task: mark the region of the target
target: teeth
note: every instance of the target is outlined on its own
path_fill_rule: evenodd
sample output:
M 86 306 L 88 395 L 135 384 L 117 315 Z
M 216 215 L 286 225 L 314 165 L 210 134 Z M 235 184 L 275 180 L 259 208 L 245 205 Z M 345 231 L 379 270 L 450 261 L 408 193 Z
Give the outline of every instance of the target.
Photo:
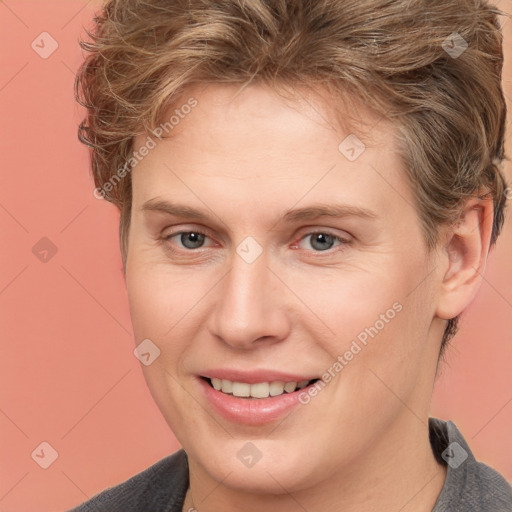
M 212 385 L 215 389 L 227 394 L 232 394 L 237 397 L 267 398 L 270 396 L 278 396 L 287 393 L 293 392 L 297 389 L 302 389 L 307 386 L 310 381 L 306 380 L 298 382 L 286 382 L 280 381 L 268 382 L 264 382 L 252 384 L 239 382 L 233 382 L 226 379 L 211 378 L 210 380 Z
M 270 384 L 265 382 L 263 383 L 250 384 L 250 396 L 256 398 L 266 398 L 269 396 Z
M 233 382 L 232 387 L 232 393 L 234 396 L 241 397 L 249 397 L 251 394 L 251 385 L 247 383 L 245 383 Z M 224 390 L 223 388 L 223 392 L 225 392 Z
M 275 396 L 283 394 L 284 392 L 285 383 L 280 381 L 276 381 L 271 383 L 270 382 L 269 391 L 270 396 Z
M 232 388 L 233 384 L 232 382 L 225 379 L 222 379 L 221 384 L 221 388 L 222 392 L 227 393 L 232 393 Z
M 287 382 L 284 387 L 284 391 L 288 392 L 289 393 L 294 392 L 297 386 L 297 382 Z

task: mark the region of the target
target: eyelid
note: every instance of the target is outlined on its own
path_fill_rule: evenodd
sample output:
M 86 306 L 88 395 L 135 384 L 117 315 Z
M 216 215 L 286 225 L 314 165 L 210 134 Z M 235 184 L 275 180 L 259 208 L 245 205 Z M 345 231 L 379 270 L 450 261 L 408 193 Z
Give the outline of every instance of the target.
M 300 240 L 304 239 L 304 236 L 318 233 L 327 234 L 331 236 L 348 242 L 354 238 L 349 233 L 343 230 L 337 230 L 336 228 L 317 226 L 312 226 L 307 226 L 299 230 Z
M 336 234 L 336 228 L 321 226 L 309 225 L 307 226 L 303 226 L 299 231 L 299 233 L 305 233 L 299 238 L 301 239 L 307 234 L 321 233 L 328 234 L 336 238 L 342 239 L 346 241 L 350 241 L 354 238 L 349 233 L 343 230 L 341 231 L 347 236 Z M 186 226 L 177 231 L 162 235 L 162 238 L 166 239 L 179 234 L 193 232 L 202 234 L 211 238 L 213 238 L 209 229 L 201 226 L 196 227 L 194 226 Z
M 306 250 L 306 252 L 314 253 L 318 257 L 333 255 L 334 254 L 345 249 L 352 241 L 352 236 L 345 232 L 348 236 L 338 235 L 333 228 L 326 228 L 310 226 L 306 226 L 301 230 L 302 234 L 292 244 L 290 248 L 300 250 L 297 245 L 309 236 L 320 233 L 325 234 L 332 237 L 340 242 L 338 246 L 324 251 Z M 180 230 L 163 235 L 161 238 L 162 242 L 167 242 L 175 236 L 188 233 L 194 233 L 204 235 L 206 238 L 213 239 L 209 234 L 209 230 L 201 227 L 197 228 L 190 227 L 188 228 L 181 228 Z M 202 252 L 210 247 L 201 247 L 193 249 L 183 248 L 179 247 L 178 249 L 171 248 L 171 251 L 192 254 Z M 218 245 L 216 241 L 214 245 Z
M 211 229 L 199 224 L 189 223 L 191 224 L 184 224 L 168 225 L 160 232 L 165 233 L 168 229 L 170 231 L 166 234 L 162 236 L 166 237 L 173 236 L 181 233 L 196 232 L 210 236 L 214 233 Z M 176 231 L 171 232 L 174 228 Z
M 324 251 L 309 250 L 305 251 L 315 254 L 315 257 L 326 257 L 331 256 L 341 251 L 345 250 L 347 246 L 351 244 L 352 240 L 352 236 L 345 237 L 337 234 L 332 230 L 328 228 L 310 228 L 299 237 L 297 241 L 292 244 L 292 249 L 300 250 L 298 246 L 305 239 L 313 235 L 321 233 L 330 236 L 341 243 L 338 245 L 332 248 Z
M 207 238 L 212 239 L 207 229 L 199 228 L 187 228 L 181 229 L 177 231 L 162 235 L 161 239 L 165 242 L 174 237 L 178 235 L 189 233 L 194 233 L 198 234 L 203 235 Z M 198 252 L 206 247 L 201 247 L 196 249 L 179 249 L 188 252 Z

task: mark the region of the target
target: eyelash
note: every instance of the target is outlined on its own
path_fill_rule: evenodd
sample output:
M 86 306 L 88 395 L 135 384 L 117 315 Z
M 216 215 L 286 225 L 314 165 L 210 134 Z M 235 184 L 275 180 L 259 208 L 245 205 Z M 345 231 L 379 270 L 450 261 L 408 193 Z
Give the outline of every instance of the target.
M 343 238 L 327 230 L 317 230 L 307 233 L 301 237 L 298 243 L 300 243 L 303 239 L 316 234 L 322 234 L 327 235 L 340 242 L 338 249 L 329 249 L 322 251 L 313 250 L 312 252 L 319 254 L 314 257 L 331 256 L 335 253 L 345 250 L 351 242 L 350 240 Z M 161 237 L 161 241 L 167 243 L 172 238 L 179 235 L 192 233 L 202 235 L 209 238 L 207 233 L 199 229 L 194 229 L 196 230 L 180 231 Z M 186 248 L 177 250 L 169 245 L 168 248 L 172 253 L 193 253 L 205 248 L 190 249 Z M 295 246 L 299 244 L 294 244 Z

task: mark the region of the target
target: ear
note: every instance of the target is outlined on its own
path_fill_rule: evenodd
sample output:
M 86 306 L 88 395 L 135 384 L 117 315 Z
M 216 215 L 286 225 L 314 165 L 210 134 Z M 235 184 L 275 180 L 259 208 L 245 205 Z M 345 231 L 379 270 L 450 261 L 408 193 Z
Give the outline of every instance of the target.
M 467 201 L 458 222 L 446 228 L 441 246 L 439 265 L 442 270 L 442 280 L 440 284 L 436 314 L 440 318 L 448 320 L 457 316 L 466 308 L 473 299 L 481 284 L 489 250 L 494 216 L 492 197 L 476 196 Z

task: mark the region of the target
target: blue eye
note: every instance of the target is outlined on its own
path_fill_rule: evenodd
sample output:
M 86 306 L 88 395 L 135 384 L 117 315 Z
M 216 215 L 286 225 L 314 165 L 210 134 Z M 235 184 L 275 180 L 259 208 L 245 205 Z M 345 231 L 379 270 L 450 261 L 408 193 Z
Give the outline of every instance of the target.
M 194 252 L 195 249 L 203 248 L 206 239 L 210 239 L 207 234 L 199 230 L 183 231 L 169 234 L 161 239 L 165 242 L 169 242 L 171 252 Z M 299 244 L 304 240 L 311 238 L 310 246 L 314 248 L 314 252 L 331 254 L 334 251 L 330 251 L 337 241 L 339 246 L 343 246 L 340 249 L 344 249 L 346 245 L 350 244 L 350 241 L 327 231 L 314 231 L 307 234 L 301 238 Z M 177 249 L 172 247 L 170 242 L 173 238 L 178 237 L 180 244 Z M 297 247 L 298 244 L 293 247 Z
M 343 242 L 346 243 L 347 241 L 327 232 L 318 231 L 320 232 L 308 233 L 303 239 L 311 238 L 311 246 L 318 250 L 322 252 L 330 249 L 335 241 Z M 324 247 L 327 245 L 329 247 Z
M 187 249 L 193 250 L 194 249 L 200 248 L 202 244 L 207 236 L 205 233 L 198 231 L 184 231 L 168 235 L 163 239 L 167 241 L 179 235 L 180 237 L 179 239 L 181 243 Z M 190 246 L 186 245 L 190 242 Z

